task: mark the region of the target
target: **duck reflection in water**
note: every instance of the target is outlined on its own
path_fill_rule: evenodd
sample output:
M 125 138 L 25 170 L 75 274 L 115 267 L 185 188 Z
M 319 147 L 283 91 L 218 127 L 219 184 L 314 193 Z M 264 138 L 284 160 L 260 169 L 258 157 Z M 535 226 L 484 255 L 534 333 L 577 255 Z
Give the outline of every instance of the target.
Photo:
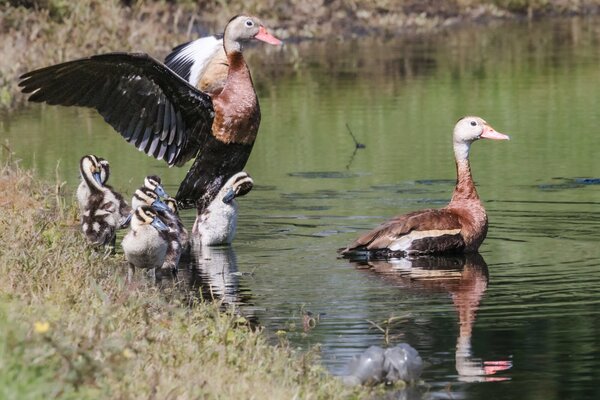
M 456 368 L 459 380 L 468 382 L 509 380 L 507 377 L 493 376 L 497 373 L 512 368 L 512 362 L 508 360 L 494 361 L 486 361 L 473 357 L 471 346 L 472 332 L 480 302 L 487 288 L 489 278 L 487 265 L 481 255 L 476 253 L 462 255 L 450 256 L 433 256 L 382 260 L 354 261 L 359 269 L 365 269 L 379 274 L 387 280 L 399 286 L 426 292 L 448 292 L 451 296 L 459 318 L 459 333 L 456 345 Z
M 173 290 L 183 296 L 189 305 L 205 300 L 209 301 L 214 300 L 220 301 L 224 305 L 236 305 L 241 303 L 245 300 L 240 292 L 239 277 L 235 252 L 230 246 L 216 247 L 211 247 L 199 245 L 194 241 L 191 245 L 189 259 L 183 259 L 175 277 L 161 280 L 161 287 L 164 291 Z

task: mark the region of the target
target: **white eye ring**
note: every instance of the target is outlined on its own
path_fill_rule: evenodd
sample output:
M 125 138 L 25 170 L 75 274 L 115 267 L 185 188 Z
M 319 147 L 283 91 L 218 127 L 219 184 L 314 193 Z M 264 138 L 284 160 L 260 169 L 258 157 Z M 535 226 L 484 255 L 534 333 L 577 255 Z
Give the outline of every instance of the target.
M 251 20 L 246 20 L 245 25 L 248 27 L 252 27 L 254 26 L 254 22 Z

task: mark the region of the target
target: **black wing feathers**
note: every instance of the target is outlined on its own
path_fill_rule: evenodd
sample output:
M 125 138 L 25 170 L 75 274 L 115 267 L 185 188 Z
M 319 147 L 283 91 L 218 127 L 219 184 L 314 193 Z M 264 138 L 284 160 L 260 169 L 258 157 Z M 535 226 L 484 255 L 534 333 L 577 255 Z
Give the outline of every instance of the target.
M 129 142 L 148 155 L 167 161 L 169 165 L 181 165 L 196 155 L 210 133 L 214 114 L 210 97 L 194 88 L 163 64 L 146 54 L 110 53 L 64 63 L 29 72 L 21 76 L 20 84 L 24 93 L 31 93 L 30 101 L 59 105 L 88 107 L 96 109 L 106 121 Z

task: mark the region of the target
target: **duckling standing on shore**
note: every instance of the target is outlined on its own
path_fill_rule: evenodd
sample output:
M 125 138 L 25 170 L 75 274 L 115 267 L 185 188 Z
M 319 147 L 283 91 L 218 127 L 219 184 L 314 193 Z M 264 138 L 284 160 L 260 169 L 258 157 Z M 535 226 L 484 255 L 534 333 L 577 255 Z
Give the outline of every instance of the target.
M 76 196 L 81 214 L 83 214 L 85 208 L 89 200 L 90 192 L 90 187 L 87 180 L 94 180 L 97 184 L 102 185 L 102 181 L 101 172 L 102 168 L 100 164 L 101 158 L 91 154 L 85 156 L 80 159 L 80 169 L 81 181 L 76 192 Z M 87 179 L 84 177 L 87 176 Z
M 96 182 L 105 189 L 109 190 L 118 202 L 118 213 L 122 222 L 127 219 L 131 209 L 121 194 L 114 190 L 112 186 L 108 185 L 107 182 L 110 176 L 110 167 L 109 163 L 106 159 L 92 155 L 85 155 L 80 161 L 80 172 L 82 179 L 77 189 L 76 195 L 80 210 L 81 215 L 83 215 L 88 204 L 91 191 L 88 180 L 84 179 L 84 174 L 88 174 L 88 178 L 92 178 Z
M 126 234 L 122 242 L 122 247 L 129 265 L 128 278 L 131 283 L 136 268 L 141 268 L 155 270 L 163 265 L 167 251 L 168 245 L 168 235 L 169 229 L 161 220 L 151 206 L 144 205 L 137 208 L 132 214 L 130 231 Z
M 186 251 L 189 247 L 189 236 L 188 232 L 179 216 L 178 208 L 176 198 L 168 197 L 163 200 L 171 212 L 165 215 L 165 217 L 170 219 L 167 221 L 163 220 L 170 228 L 178 231 L 181 244 L 184 251 Z
M 111 191 L 119 203 L 119 212 L 121 224 L 127 219 L 132 209 L 127 203 L 122 195 L 118 192 L 110 185 L 107 183 L 110 176 L 110 166 L 108 160 L 103 158 L 99 158 L 100 172 L 101 182 L 104 187 Z
M 192 240 L 206 246 L 225 244 L 230 244 L 235 236 L 237 224 L 238 207 L 235 198 L 246 194 L 253 188 L 253 179 L 245 172 L 239 172 L 231 177 L 220 190 L 216 197 L 204 211 L 196 217 L 192 232 Z
M 163 270 L 169 270 L 175 272 L 183 249 L 180 235 L 181 231 L 176 221 L 176 215 L 172 214 L 171 210 L 158 196 L 156 192 L 145 185 L 137 189 L 132 199 L 132 206 L 136 209 L 142 206 L 151 206 L 161 220 L 169 229 L 166 235 L 168 244 L 165 260 L 161 268 Z
M 110 189 L 102 185 L 101 181 L 100 168 L 97 157 L 93 156 L 84 156 L 80 161 L 80 173 L 90 194 L 85 195 L 85 189 L 79 190 L 77 194 L 78 200 L 82 209 L 81 216 L 81 224 L 82 230 L 88 241 L 95 246 L 102 246 L 111 245 L 114 249 L 117 228 L 121 222 L 120 203 L 118 199 Z

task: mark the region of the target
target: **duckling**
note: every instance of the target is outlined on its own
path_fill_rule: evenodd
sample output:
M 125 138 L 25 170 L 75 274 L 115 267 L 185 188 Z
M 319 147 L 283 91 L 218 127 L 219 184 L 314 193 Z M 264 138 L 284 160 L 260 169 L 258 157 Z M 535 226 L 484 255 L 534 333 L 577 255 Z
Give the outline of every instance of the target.
M 102 186 L 101 170 L 100 161 L 101 159 L 94 155 L 90 154 L 82 157 L 80 160 L 79 170 L 80 168 L 81 181 L 77 189 L 76 196 L 80 210 L 82 215 L 90 195 L 90 189 L 88 183 L 88 181 L 92 180 Z
M 153 175 L 145 177 L 144 182 L 144 187 L 148 188 L 152 190 L 160 197 L 164 198 L 169 196 L 165 191 L 162 185 L 161 179 L 160 177 L 155 175 Z
M 176 271 L 177 266 L 182 252 L 183 247 L 180 237 L 180 230 L 176 222 L 176 216 L 172 214 L 171 209 L 159 198 L 157 193 L 145 185 L 137 189 L 132 199 L 132 206 L 136 209 L 141 206 L 151 206 L 163 223 L 168 226 L 169 230 L 166 235 L 168 243 L 166 257 L 161 269 L 164 270 Z
M 136 267 L 154 270 L 163 265 L 167 251 L 168 245 L 168 234 L 169 228 L 161 221 L 156 212 L 151 206 L 144 205 L 135 209 L 132 214 L 130 231 L 126 234 L 122 242 L 122 247 L 127 260 L 129 264 L 128 275 L 128 280 L 131 282 Z
M 171 219 L 168 221 L 162 220 L 172 229 L 176 229 L 179 233 L 180 241 L 184 251 L 188 251 L 186 250 L 189 249 L 189 236 L 188 232 L 179 216 L 178 208 L 176 199 L 171 197 L 165 197 L 164 202 L 170 210 L 170 213 L 164 216 Z
M 111 185 L 107 184 L 107 182 L 110 176 L 110 166 L 108 160 L 102 158 L 98 158 L 100 167 L 100 174 L 102 185 L 106 188 L 112 192 L 115 197 L 119 202 L 119 211 L 121 222 L 127 220 L 130 213 L 132 209 L 127 203 L 122 195 L 114 189 Z
M 92 155 L 85 155 L 80 161 L 80 172 L 82 180 L 77 189 L 76 196 L 82 216 L 89 200 L 90 190 L 88 180 L 84 179 L 84 174 L 88 174 L 88 178 L 93 178 L 93 180 L 106 189 L 112 192 L 118 203 L 118 212 L 122 222 L 127 218 L 131 210 L 129 206 L 121 194 L 114 190 L 107 182 L 110 176 L 110 168 L 109 163 L 106 159 Z
M 207 246 L 226 244 L 230 244 L 235 236 L 237 221 L 238 207 L 235 198 L 246 194 L 253 188 L 253 179 L 245 172 L 239 172 L 231 177 L 222 187 L 215 198 L 203 212 L 197 216 L 192 230 L 193 240 Z
M 134 210 L 143 205 L 151 206 L 156 210 L 169 211 L 169 209 L 165 203 L 159 198 L 159 196 L 154 189 L 152 189 L 145 185 L 136 190 L 131 201 L 133 211 Z
M 83 179 L 89 192 L 83 204 L 82 203 L 81 224 L 82 230 L 88 241 L 95 246 L 101 246 L 110 245 L 114 248 L 116 235 L 116 230 L 119 225 L 121 220 L 119 202 L 112 191 L 101 184 L 100 171 L 98 165 L 98 159 L 94 156 L 84 156 L 80 162 L 80 168 Z M 78 201 L 86 197 L 80 195 L 85 191 L 78 191 Z

